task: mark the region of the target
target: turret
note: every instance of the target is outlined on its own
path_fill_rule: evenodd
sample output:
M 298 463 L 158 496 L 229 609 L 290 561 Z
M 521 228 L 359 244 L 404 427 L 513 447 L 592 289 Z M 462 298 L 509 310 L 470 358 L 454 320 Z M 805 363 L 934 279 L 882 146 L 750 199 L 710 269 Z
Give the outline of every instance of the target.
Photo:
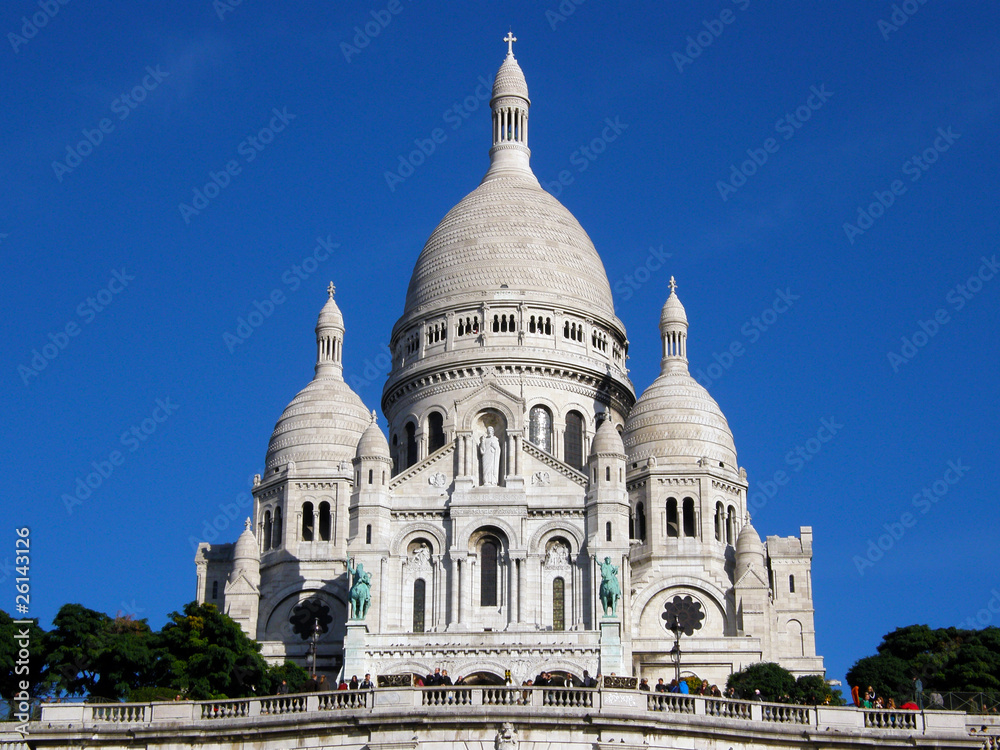
M 224 605 L 225 613 L 238 623 L 251 639 L 256 639 L 258 612 L 260 596 L 260 561 L 258 544 L 252 530 L 252 521 L 247 517 L 245 524 L 245 528 L 233 547 L 233 567 L 224 591 Z

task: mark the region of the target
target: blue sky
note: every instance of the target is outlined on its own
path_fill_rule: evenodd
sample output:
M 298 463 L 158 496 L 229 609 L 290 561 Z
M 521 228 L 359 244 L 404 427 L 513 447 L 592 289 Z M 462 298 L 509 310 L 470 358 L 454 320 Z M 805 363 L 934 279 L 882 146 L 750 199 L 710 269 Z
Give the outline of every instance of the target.
M 725 411 L 750 480 L 755 527 L 765 536 L 813 526 L 817 645 L 835 679 L 897 625 L 998 625 L 988 605 L 1000 583 L 996 534 L 1000 280 L 998 269 L 1000 11 L 995 3 L 929 0 L 811 3 L 718 0 L 702 3 L 533 2 L 430 4 L 406 0 L 353 4 L 212 1 L 102 5 L 11 0 L 0 13 L 3 145 L 0 245 L 7 276 L 3 313 L 4 508 L 9 552 L 0 554 L 1 608 L 13 610 L 13 527 L 32 527 L 31 612 L 46 624 L 66 601 L 147 618 L 155 628 L 194 596 L 193 540 L 226 508 L 240 515 L 219 539 L 234 540 L 249 509 L 243 501 L 278 415 L 313 373 L 315 319 L 332 278 L 346 321 L 345 374 L 369 407 L 379 406 L 388 334 L 402 307 L 410 270 L 426 238 L 450 207 L 477 185 L 488 164 L 489 116 L 483 93 L 505 55 L 508 26 L 531 92 L 531 162 L 538 177 L 579 219 L 601 254 L 631 341 L 631 376 L 639 393 L 658 375 L 658 315 L 673 274 L 690 319 L 690 365 Z M 97 462 L 107 475 L 79 505 L 64 502 Z M 239 320 L 262 308 L 257 325 L 239 334 Z

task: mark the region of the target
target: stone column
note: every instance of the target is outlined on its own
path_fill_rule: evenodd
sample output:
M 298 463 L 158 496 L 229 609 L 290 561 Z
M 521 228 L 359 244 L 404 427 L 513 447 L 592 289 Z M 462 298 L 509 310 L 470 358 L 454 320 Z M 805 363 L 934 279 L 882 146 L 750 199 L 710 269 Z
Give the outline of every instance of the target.
M 451 561 L 450 582 L 451 618 L 448 625 L 449 629 L 459 623 L 459 598 L 460 576 L 460 561 L 456 558 L 452 557 Z
M 519 582 L 517 574 L 517 561 L 513 556 L 509 556 L 507 577 L 508 581 L 508 600 L 507 623 L 508 628 L 517 621 L 517 615 L 519 596 Z
M 524 598 L 525 584 L 526 564 L 527 560 L 526 557 L 522 557 L 517 560 L 518 590 L 517 615 L 517 621 L 519 624 L 524 622 Z

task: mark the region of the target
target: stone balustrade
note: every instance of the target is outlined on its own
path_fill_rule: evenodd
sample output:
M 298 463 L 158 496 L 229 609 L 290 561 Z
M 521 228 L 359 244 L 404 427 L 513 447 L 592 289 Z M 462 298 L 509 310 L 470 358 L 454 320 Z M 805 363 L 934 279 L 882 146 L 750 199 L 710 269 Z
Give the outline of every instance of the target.
M 290 721 L 310 715 L 322 717 L 325 712 L 355 717 L 360 720 L 396 713 L 427 714 L 440 710 L 470 712 L 495 711 L 498 706 L 515 718 L 522 711 L 527 718 L 541 709 L 565 716 L 568 721 L 588 715 L 625 715 L 669 724 L 677 715 L 718 725 L 745 726 L 756 723 L 762 726 L 783 724 L 819 731 L 863 732 L 873 730 L 914 735 L 943 733 L 967 736 L 965 713 L 944 711 L 867 710 L 851 707 L 807 706 L 740 701 L 692 695 L 625 690 L 514 686 L 461 686 L 360 690 L 198 702 L 190 701 L 118 704 L 60 703 L 42 705 L 39 726 L 51 731 L 61 728 L 88 729 L 116 726 L 154 729 L 158 726 L 221 723 L 232 726 L 266 717 L 288 716 Z

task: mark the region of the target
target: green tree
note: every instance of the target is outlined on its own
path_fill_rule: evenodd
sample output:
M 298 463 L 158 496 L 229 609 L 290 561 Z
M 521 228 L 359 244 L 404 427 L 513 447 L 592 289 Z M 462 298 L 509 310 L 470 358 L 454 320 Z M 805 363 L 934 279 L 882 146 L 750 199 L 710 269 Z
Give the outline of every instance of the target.
M 309 678 L 309 672 L 294 662 L 286 660 L 283 664 L 271 667 L 268 672 L 267 678 L 267 692 L 271 694 L 277 694 L 282 681 L 286 682 L 290 693 L 302 691 L 304 685 Z
M 234 621 L 211 604 L 199 604 L 192 602 L 184 606 L 183 613 L 171 613 L 170 620 L 159 633 L 158 642 L 164 652 L 157 684 L 171 687 L 193 699 L 232 698 L 251 696 L 257 692 L 268 692 L 268 668 L 260 653 L 260 645 L 248 638 Z
M 787 670 L 774 662 L 765 662 L 751 665 L 740 671 L 730 675 L 727 682 L 727 687 L 735 689 L 736 697 L 744 699 L 754 699 L 756 690 L 760 690 L 761 700 L 778 702 L 789 699 L 795 693 L 796 683 L 794 676 Z
M 34 698 L 45 692 L 41 676 L 44 658 L 43 643 L 44 631 L 37 625 L 37 619 L 31 621 L 31 625 L 15 625 L 12 617 L 4 611 L 0 610 L 0 697 L 7 705 L 12 714 L 14 698 L 21 690 L 22 681 L 29 684 L 29 697 Z M 27 659 L 23 658 L 22 650 L 25 646 L 27 650 Z
M 796 702 L 808 705 L 843 705 L 843 699 L 839 692 L 833 691 L 822 675 L 803 675 L 796 679 L 794 697 Z
M 54 628 L 45 635 L 44 644 L 47 683 L 58 693 L 63 692 L 72 695 L 86 695 L 113 700 L 127 698 L 131 689 L 152 684 L 157 659 L 153 634 L 145 620 L 134 620 L 127 616 L 114 618 L 78 604 L 67 604 L 60 609 L 53 622 Z

